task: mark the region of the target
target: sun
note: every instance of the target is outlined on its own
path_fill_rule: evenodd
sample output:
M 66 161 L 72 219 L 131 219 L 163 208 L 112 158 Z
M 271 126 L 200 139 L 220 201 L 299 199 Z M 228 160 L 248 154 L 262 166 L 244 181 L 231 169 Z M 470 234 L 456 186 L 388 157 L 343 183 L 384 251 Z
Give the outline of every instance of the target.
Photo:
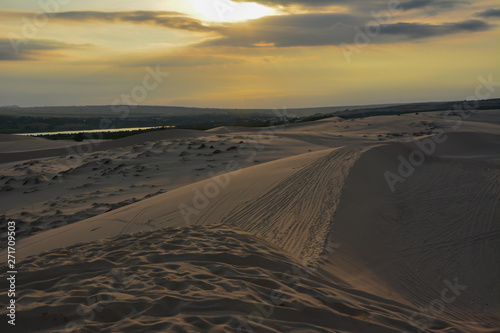
M 248 2 L 234 2 L 230 0 L 189 0 L 195 12 L 199 15 L 201 19 L 214 22 L 234 22 L 255 19 L 268 15 L 273 14 L 273 9 L 256 3 Z

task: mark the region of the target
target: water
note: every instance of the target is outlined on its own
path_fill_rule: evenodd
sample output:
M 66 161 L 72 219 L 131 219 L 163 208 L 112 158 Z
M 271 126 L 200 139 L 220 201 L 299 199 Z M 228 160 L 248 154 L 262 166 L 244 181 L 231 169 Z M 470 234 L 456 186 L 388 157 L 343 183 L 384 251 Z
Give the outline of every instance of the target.
M 112 132 L 132 131 L 139 130 L 153 129 L 168 128 L 172 128 L 175 126 L 157 126 L 153 127 L 143 127 L 127 128 L 105 129 L 83 130 L 67 131 L 51 132 L 29 133 L 19 133 L 14 135 L 33 136 L 47 135 L 60 134 L 66 134 L 89 133 Z

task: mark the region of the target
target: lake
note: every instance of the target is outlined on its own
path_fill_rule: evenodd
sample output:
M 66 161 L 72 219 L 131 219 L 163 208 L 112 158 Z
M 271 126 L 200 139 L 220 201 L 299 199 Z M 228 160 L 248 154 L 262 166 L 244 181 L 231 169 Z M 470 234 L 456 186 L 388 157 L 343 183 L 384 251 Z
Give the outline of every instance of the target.
M 27 133 L 21 133 L 15 134 L 13 135 L 34 136 L 46 135 L 65 134 L 89 133 L 112 132 L 118 132 L 129 131 L 142 130 L 159 128 L 172 128 L 175 126 L 157 126 L 153 127 L 142 127 L 128 128 L 106 129 L 83 130 L 66 131 L 52 132 Z

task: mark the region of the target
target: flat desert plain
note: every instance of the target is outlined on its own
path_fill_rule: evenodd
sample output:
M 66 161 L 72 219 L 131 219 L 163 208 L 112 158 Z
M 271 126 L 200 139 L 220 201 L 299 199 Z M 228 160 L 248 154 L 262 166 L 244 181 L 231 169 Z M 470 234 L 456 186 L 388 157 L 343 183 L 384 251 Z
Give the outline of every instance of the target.
M 335 117 L 312 122 L 263 128 L 221 127 L 206 131 L 170 130 L 147 133 L 112 141 L 85 142 L 51 141 L 39 138 L 0 135 L 0 210 L 2 245 L 0 332 L 446 332 L 500 332 L 500 110 L 483 110 L 471 112 L 435 112 L 349 119 Z M 16 223 L 15 326 L 10 325 L 6 304 L 9 287 L 7 260 L 7 221 Z

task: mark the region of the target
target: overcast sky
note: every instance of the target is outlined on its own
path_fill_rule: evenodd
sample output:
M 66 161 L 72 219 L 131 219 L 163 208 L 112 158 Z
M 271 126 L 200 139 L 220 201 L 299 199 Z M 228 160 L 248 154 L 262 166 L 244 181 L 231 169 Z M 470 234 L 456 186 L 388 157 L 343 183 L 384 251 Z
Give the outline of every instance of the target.
M 473 1 L 453 0 L 365 0 L 359 1 L 337 0 L 257 0 L 250 2 L 223 0 L 84 0 L 2 0 L 0 7 L 0 105 L 40 106 L 51 105 L 108 105 L 133 92 L 141 99 L 140 104 L 244 108 L 269 108 L 349 105 L 448 100 L 462 100 L 474 94 L 480 75 L 500 82 L 500 3 L 496 0 Z M 148 66 L 162 72 L 159 85 L 152 88 L 154 81 L 147 81 L 149 91 L 142 89 Z M 491 96 L 500 97 L 499 87 Z M 147 96 L 139 96 L 141 91 L 148 91 Z

